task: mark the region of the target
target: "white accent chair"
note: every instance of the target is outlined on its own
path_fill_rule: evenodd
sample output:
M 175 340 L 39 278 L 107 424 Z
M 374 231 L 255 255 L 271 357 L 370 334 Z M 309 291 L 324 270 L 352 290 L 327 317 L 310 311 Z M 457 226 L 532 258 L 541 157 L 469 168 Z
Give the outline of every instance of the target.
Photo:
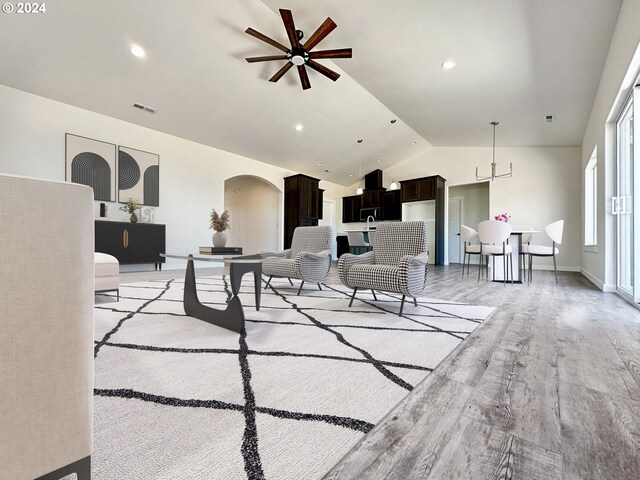
M 13 480 L 58 479 L 76 472 L 79 480 L 89 480 L 92 449 L 92 434 L 94 323 L 94 229 L 92 189 L 83 185 L 34 179 L 0 174 L 0 289 L 2 293 L 0 312 L 0 478 Z
M 467 276 L 469 275 L 471 255 L 481 255 L 481 244 L 470 244 L 474 239 L 478 238 L 478 232 L 471 228 L 461 224 L 460 231 L 460 235 L 464 246 L 462 275 L 464 278 L 465 262 L 467 265 Z M 467 261 L 467 254 L 468 256 L 468 264 Z
M 363 253 L 369 250 L 370 244 L 364 240 L 364 232 L 347 232 L 348 241 L 349 245 L 350 253 L 354 254 Z
M 299 296 L 305 281 L 316 283 L 321 291 L 320 283 L 327 277 L 331 263 L 331 247 L 332 229 L 328 226 L 310 226 L 308 227 L 296 227 L 292 239 L 291 248 L 280 252 L 259 252 L 263 259 L 262 272 L 270 277 L 264 288 L 268 287 L 273 277 L 281 277 L 288 278 L 292 286 L 291 277 L 303 280 L 298 291 Z
M 495 280 L 495 256 L 503 256 L 503 281 L 505 285 L 508 277 L 507 273 L 508 269 L 507 264 L 510 263 L 511 281 L 513 284 L 513 271 L 512 246 L 508 244 L 508 239 L 511 233 L 512 229 L 511 225 L 505 222 L 494 220 L 489 220 L 479 223 L 478 228 L 479 239 L 481 246 L 481 254 L 487 258 L 491 257 L 493 265 L 492 271 Z M 479 282 L 481 269 L 484 262 L 480 262 L 478 274 L 478 280 Z
M 545 226 L 545 232 L 552 241 L 552 247 L 532 244 L 528 245 L 529 265 L 529 272 L 528 279 L 530 283 L 532 280 L 532 261 L 533 257 L 553 257 L 554 271 L 556 284 L 558 283 L 557 272 L 557 266 L 556 255 L 560 252 L 556 245 L 561 245 L 563 233 L 564 220 L 559 220 Z
M 416 297 L 421 296 L 426 288 L 428 252 L 427 231 L 426 221 L 410 221 L 408 222 L 386 222 L 377 226 L 373 250 L 361 255 L 343 254 L 338 260 L 338 274 L 344 285 L 354 289 L 349 306 L 350 308 L 359 288 L 371 290 L 376 301 L 375 290 L 398 293 L 403 294 L 398 315 L 402 316 L 404 304 L 406 295 L 414 299 L 414 305 L 417 305 Z
M 119 302 L 119 261 L 111 255 L 105 253 L 95 252 L 94 254 L 95 272 L 95 280 L 94 289 L 95 293 L 100 293 L 114 291 L 117 293 L 117 299 Z

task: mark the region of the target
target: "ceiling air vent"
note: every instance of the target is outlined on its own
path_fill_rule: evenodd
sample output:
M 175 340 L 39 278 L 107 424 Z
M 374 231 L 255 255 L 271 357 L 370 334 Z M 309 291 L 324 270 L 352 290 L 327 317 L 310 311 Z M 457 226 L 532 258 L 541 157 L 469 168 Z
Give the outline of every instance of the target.
M 138 103 L 134 103 L 133 105 L 133 109 L 134 108 L 144 111 L 148 113 L 155 114 L 157 111 L 157 109 L 143 105 Z
M 546 123 L 554 123 L 555 119 L 555 115 L 551 114 L 550 115 L 546 115 L 545 118 Z

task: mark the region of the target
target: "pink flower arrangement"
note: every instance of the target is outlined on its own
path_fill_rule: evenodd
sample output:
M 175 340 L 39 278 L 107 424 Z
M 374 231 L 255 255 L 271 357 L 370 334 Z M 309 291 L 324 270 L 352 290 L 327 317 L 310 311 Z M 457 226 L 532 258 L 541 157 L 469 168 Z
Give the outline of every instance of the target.
M 497 215 L 494 217 L 496 221 L 508 222 L 511 216 L 506 213 L 502 213 L 502 214 Z

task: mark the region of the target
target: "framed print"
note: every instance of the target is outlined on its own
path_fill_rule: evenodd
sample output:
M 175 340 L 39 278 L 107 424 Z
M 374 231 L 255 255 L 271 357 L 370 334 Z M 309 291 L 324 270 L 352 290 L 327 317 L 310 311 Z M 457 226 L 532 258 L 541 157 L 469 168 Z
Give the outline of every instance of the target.
M 140 205 L 159 206 L 159 155 L 126 147 L 118 146 L 118 179 L 119 202 L 125 202 L 130 198 L 137 200 Z
M 116 145 L 72 134 L 67 133 L 65 137 L 65 155 L 66 159 L 65 170 L 65 180 L 71 182 L 86 185 L 92 187 L 94 192 L 94 200 L 115 202 L 116 198 Z

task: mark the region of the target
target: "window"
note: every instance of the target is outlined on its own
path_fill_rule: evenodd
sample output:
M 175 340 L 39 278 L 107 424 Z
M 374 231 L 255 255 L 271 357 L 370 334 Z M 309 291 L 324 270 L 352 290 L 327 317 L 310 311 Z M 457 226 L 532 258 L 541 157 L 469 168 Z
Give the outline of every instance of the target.
M 585 235 L 584 246 L 597 246 L 597 145 L 585 169 L 584 181 L 585 201 Z

